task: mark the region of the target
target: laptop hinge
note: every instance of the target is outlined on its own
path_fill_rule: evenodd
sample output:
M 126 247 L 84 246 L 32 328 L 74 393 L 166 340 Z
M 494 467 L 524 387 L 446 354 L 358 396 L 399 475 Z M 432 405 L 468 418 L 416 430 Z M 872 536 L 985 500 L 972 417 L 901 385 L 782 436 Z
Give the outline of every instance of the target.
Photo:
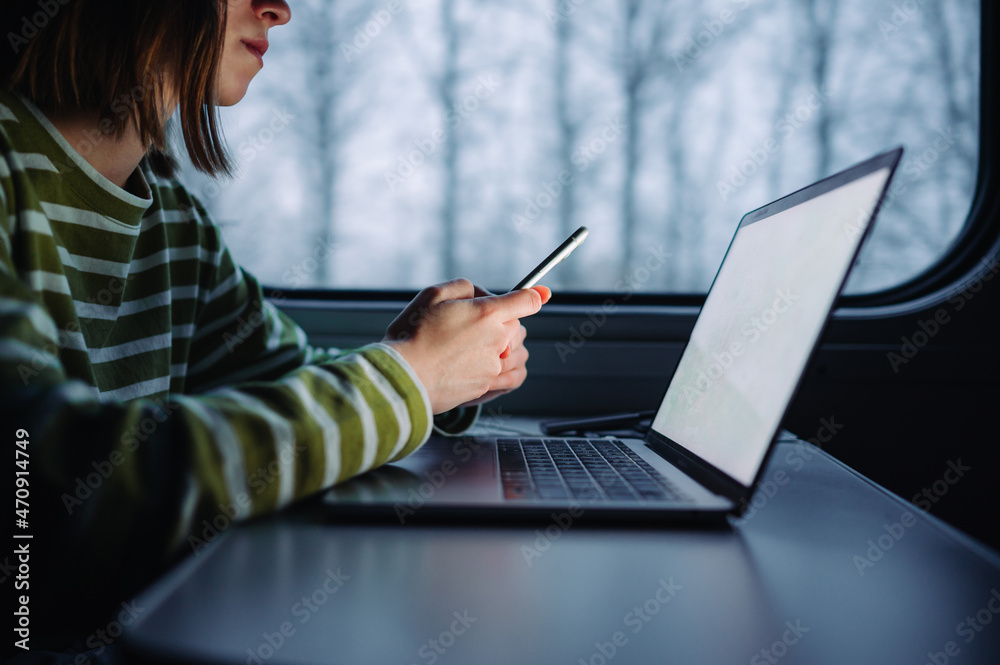
M 684 450 L 677 443 L 652 430 L 646 436 L 646 445 L 651 449 L 710 491 L 726 498 L 738 505 L 741 500 L 746 500 L 751 490 L 713 467 L 703 460 Z

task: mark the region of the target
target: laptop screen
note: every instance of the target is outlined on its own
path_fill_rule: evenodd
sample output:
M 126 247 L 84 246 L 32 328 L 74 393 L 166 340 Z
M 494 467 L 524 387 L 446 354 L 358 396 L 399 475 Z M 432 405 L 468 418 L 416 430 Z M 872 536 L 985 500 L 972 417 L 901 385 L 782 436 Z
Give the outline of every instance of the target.
M 892 171 L 892 164 L 874 171 L 870 168 L 847 181 L 837 177 L 820 183 L 743 217 L 700 313 L 653 424 L 653 429 L 711 464 L 746 487 L 752 484 L 841 288 Z

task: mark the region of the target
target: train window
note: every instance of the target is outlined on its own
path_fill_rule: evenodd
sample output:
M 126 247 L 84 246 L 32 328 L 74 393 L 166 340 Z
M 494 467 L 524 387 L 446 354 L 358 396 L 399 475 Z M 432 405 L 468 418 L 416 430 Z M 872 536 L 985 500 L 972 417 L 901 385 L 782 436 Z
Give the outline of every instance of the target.
M 706 2 L 543 0 L 476 2 L 469 0 L 304 0 L 292 3 L 292 23 L 273 29 L 265 64 L 242 103 L 224 111 L 227 138 L 241 169 L 235 179 L 213 181 L 187 167 L 182 177 L 214 215 L 238 261 L 267 284 L 280 288 L 411 289 L 460 275 L 498 288 L 509 287 L 575 227 L 590 226 L 590 240 L 545 282 L 557 289 L 608 293 L 623 285 L 649 293 L 705 293 L 742 213 L 897 143 L 908 148 L 892 194 L 851 278 L 848 293 L 866 293 L 893 287 L 920 274 L 944 255 L 968 217 L 978 173 L 981 9 L 978 1 L 868 0 L 717 0 Z

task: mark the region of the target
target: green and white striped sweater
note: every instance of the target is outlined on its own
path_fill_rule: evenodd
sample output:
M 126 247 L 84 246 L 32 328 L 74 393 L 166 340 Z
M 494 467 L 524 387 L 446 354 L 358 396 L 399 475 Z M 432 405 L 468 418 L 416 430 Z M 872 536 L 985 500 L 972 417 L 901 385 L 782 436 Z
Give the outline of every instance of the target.
M 5 440 L 28 439 L 32 526 L 36 550 L 50 568 L 35 576 L 75 589 L 81 605 L 67 604 L 84 618 L 101 619 L 98 594 L 115 603 L 157 574 L 173 554 L 194 550 L 222 524 L 279 509 L 296 499 L 412 452 L 428 438 L 433 423 L 426 391 L 410 367 L 392 347 L 378 343 L 338 356 L 310 347 L 301 328 L 267 301 L 258 282 L 235 264 L 204 208 L 177 181 L 157 177 L 144 159 L 123 191 L 94 170 L 35 106 L 19 95 L 0 92 L 0 206 L 5 212 L 0 230 L 0 409 Z

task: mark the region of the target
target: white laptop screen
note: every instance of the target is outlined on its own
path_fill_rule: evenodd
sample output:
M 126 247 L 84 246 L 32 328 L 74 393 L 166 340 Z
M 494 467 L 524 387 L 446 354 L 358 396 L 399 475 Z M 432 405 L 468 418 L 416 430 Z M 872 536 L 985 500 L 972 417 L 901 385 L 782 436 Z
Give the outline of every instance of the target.
M 743 485 L 751 485 L 850 268 L 852 260 L 892 170 L 885 167 L 764 218 L 745 217 L 725 257 L 653 423 L 653 429 L 707 461 Z

